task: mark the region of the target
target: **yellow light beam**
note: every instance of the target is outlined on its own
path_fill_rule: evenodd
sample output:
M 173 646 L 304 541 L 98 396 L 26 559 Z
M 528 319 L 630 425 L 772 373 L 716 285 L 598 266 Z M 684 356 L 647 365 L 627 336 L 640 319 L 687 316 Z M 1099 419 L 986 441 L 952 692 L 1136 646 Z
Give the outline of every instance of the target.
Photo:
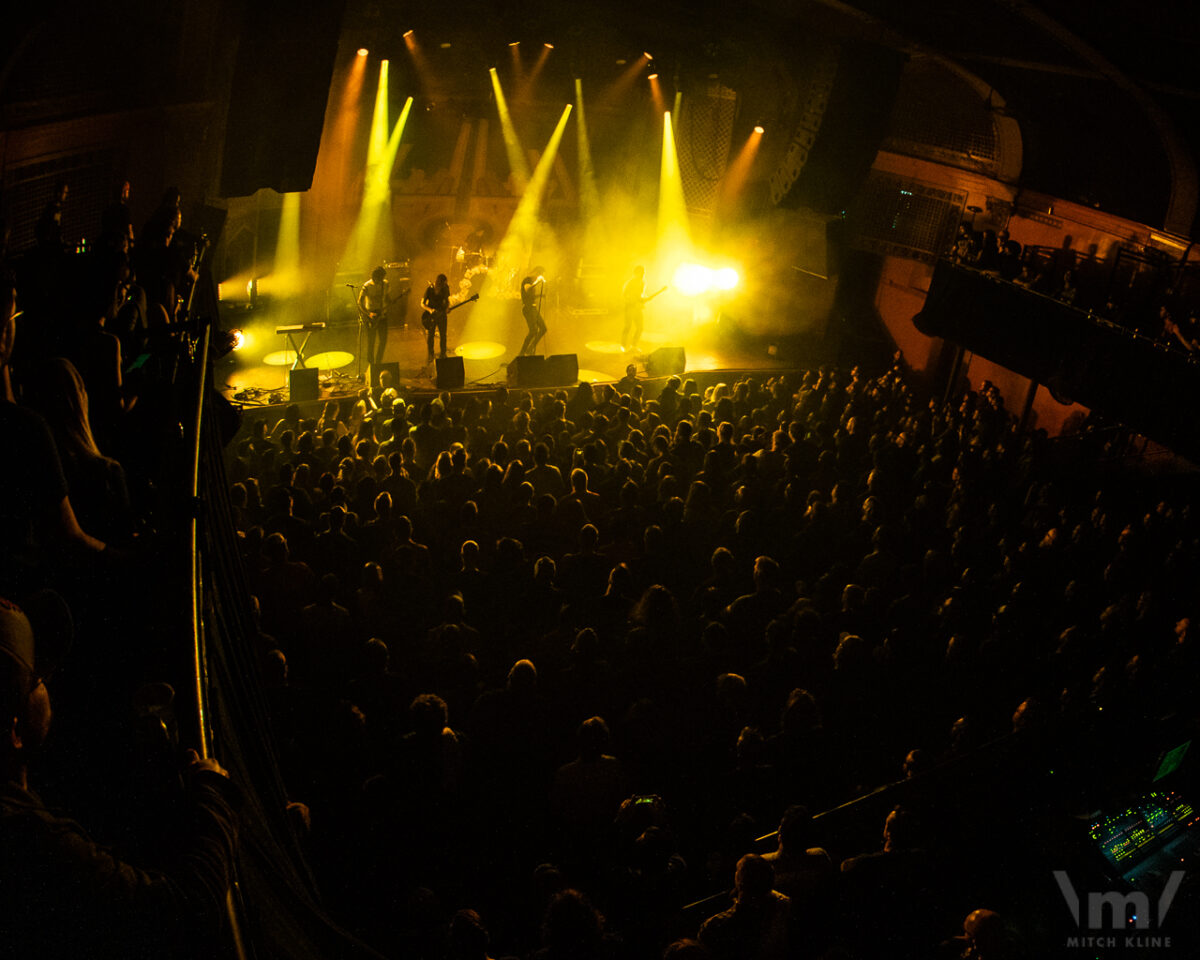
M 658 255 L 676 260 L 685 259 L 691 252 L 690 229 L 670 112 L 664 113 L 658 213 Z
M 351 197 L 352 170 L 357 169 L 354 159 L 356 134 L 363 112 L 363 93 L 368 62 L 368 57 L 354 56 L 346 70 L 343 81 L 334 85 L 329 100 L 311 189 L 302 196 L 302 246 L 309 267 L 305 272 L 306 283 L 317 289 L 328 289 L 337 263 L 358 212 L 358 197 Z
M 412 30 L 408 30 L 403 37 L 404 41 L 420 83 L 422 91 L 429 97 L 435 99 L 439 99 L 441 91 L 433 72 Z
M 365 273 L 370 266 L 379 260 L 390 240 L 391 225 L 385 219 L 391 200 L 391 176 L 400 142 L 413 104 L 411 95 L 406 100 L 400 116 L 390 134 L 384 131 L 383 145 L 374 162 L 368 161 L 361 208 L 358 219 L 351 233 L 342 262 L 342 269 Z M 372 128 L 371 139 L 375 139 L 379 133 Z
M 643 53 L 640 57 L 628 64 L 617 79 L 604 90 L 596 105 L 602 112 L 612 108 L 631 90 L 638 77 L 650 61 L 648 54 Z
M 542 46 L 535 64 L 519 84 L 514 101 L 518 104 L 526 104 L 531 99 L 533 88 L 545 65 L 553 46 L 547 43 Z
M 518 274 L 530 266 L 527 260 L 540 229 L 539 214 L 542 198 L 554 168 L 558 151 L 573 105 L 566 104 L 558 122 L 528 182 L 506 231 L 498 246 L 494 264 L 485 280 L 480 301 L 468 320 L 463 340 L 480 339 L 471 335 L 471 330 L 494 330 L 502 328 L 506 321 L 507 300 L 500 297 L 487 297 L 488 287 L 493 277 L 503 277 L 516 270 Z
M 581 213 L 585 223 L 590 225 L 598 220 L 600 213 L 600 200 L 590 148 L 590 142 L 587 127 L 581 78 L 575 78 L 575 101 Z
M 721 205 L 731 209 L 735 208 L 742 194 L 762 139 L 762 127 L 756 127 L 741 148 L 725 174 L 720 193 Z
M 509 44 L 510 53 L 513 65 L 513 74 L 518 86 L 524 81 L 525 73 L 520 51 L 520 44 L 518 40 Z
M 299 292 L 301 275 L 300 264 L 300 224 L 301 194 L 294 192 L 283 194 L 280 221 L 274 261 L 274 270 L 275 282 L 273 292 L 277 295 L 291 295 Z
M 658 74 L 652 74 L 648 79 L 654 106 L 657 113 L 666 113 L 665 101 L 663 95 Z
M 519 137 L 516 131 L 496 69 L 489 67 L 489 71 L 501 124 L 502 134 L 509 162 L 509 167 L 518 191 L 524 191 L 530 180 L 530 172 Z
M 389 61 L 385 59 L 380 62 L 379 78 L 368 144 L 367 164 L 369 168 L 379 163 L 387 148 L 388 130 L 388 89 Z

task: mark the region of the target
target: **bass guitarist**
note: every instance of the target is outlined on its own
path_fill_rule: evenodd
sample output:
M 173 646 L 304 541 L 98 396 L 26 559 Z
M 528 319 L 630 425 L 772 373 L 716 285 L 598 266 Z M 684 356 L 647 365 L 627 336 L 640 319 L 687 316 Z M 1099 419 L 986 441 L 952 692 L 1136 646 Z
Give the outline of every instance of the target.
M 367 347 L 366 351 L 367 363 L 373 368 L 383 362 L 389 331 L 387 309 L 391 301 L 385 267 L 379 266 L 372 271 L 371 279 L 364 284 L 358 295 L 357 304 L 366 329 Z
M 440 339 L 440 351 L 438 355 L 442 358 L 447 357 L 446 342 L 450 294 L 450 288 L 445 274 L 439 274 L 434 282 L 427 287 L 422 300 L 422 304 L 425 310 L 422 320 L 427 332 L 426 340 L 427 346 L 427 363 L 432 363 L 435 357 L 434 350 L 435 333 Z

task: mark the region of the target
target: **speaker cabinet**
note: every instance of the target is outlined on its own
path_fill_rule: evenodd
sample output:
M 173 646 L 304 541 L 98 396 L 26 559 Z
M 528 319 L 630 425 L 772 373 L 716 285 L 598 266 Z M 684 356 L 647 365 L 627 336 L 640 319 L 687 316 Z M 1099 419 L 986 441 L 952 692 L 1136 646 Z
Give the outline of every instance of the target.
M 646 364 L 647 373 L 652 377 L 660 377 L 675 374 L 684 374 L 686 366 L 685 348 L 681 347 L 662 347 L 653 351 L 647 359 Z
M 288 380 L 289 386 L 289 398 L 290 402 L 310 401 L 319 399 L 320 391 L 318 376 L 319 370 L 315 368 L 298 368 L 289 370 Z
M 562 355 L 552 355 L 546 358 L 545 368 L 546 374 L 546 386 L 552 386 L 572 385 L 578 382 L 578 373 L 579 367 L 577 354 L 566 354 Z
M 464 365 L 462 357 L 457 356 L 438 358 L 436 362 L 436 385 L 439 390 L 463 389 L 465 381 Z
M 507 372 L 508 385 L 521 388 L 546 386 L 546 357 L 539 355 L 521 355 L 513 358 L 508 365 Z

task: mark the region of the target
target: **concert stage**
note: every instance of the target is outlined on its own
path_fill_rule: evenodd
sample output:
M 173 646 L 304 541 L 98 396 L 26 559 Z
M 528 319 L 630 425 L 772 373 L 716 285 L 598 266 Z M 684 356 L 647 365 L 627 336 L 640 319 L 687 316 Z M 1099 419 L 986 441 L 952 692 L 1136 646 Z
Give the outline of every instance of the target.
M 622 316 L 599 310 L 563 310 L 560 322 L 548 315 L 549 332 L 539 354 L 575 354 L 578 364 L 578 379 L 597 383 L 614 382 L 623 377 L 627 363 L 636 363 L 639 378 L 658 379 L 678 369 L 678 351 L 662 351 L 656 364 L 652 359 L 659 348 L 684 348 L 684 377 L 722 371 L 740 374 L 757 371 L 767 374 L 826 361 L 821 344 L 806 339 L 748 336 L 727 318 L 693 327 L 688 337 L 671 339 L 648 321 L 637 355 L 622 353 L 620 343 Z M 227 398 L 241 403 L 266 404 L 289 402 L 289 372 L 296 360 L 295 346 L 303 347 L 304 367 L 316 370 L 321 399 L 354 394 L 366 384 L 365 337 L 352 311 L 342 309 L 306 311 L 291 305 L 269 304 L 252 310 L 228 308 L 221 314 L 224 328 L 243 330 L 245 345 L 214 364 L 215 385 Z M 525 332 L 517 304 L 513 306 L 515 321 L 481 335 L 477 327 L 468 328 L 470 305 L 448 316 L 448 353 L 463 360 L 463 390 L 488 390 L 505 383 L 513 385 L 508 373 Z M 399 387 L 410 395 L 437 392 L 436 367 L 427 364 L 425 332 L 415 314 L 404 323 L 392 320 L 384 360 L 398 364 Z M 276 330 L 289 325 L 319 328 L 292 334 L 291 339 Z M 572 386 L 576 380 L 563 383 L 544 383 L 536 386 Z M 517 378 L 516 387 L 527 387 Z

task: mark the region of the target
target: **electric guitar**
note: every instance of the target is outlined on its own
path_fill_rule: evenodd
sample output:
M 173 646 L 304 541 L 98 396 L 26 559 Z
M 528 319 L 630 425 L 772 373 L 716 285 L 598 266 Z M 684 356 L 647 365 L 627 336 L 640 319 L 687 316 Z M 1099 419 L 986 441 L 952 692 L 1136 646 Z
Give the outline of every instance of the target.
M 421 319 L 421 322 L 426 331 L 432 330 L 437 321 L 439 311 L 424 309 Z M 466 305 L 479 299 L 479 295 L 478 292 L 465 300 L 450 306 L 444 311 L 446 315 L 461 307 Z
M 638 298 L 642 305 L 649 302 L 659 295 L 667 290 L 667 286 L 664 286 L 648 296 Z
M 384 304 L 380 309 L 374 310 L 368 310 L 357 304 L 361 317 L 369 325 L 373 325 L 381 319 L 386 317 L 388 306 L 407 295 L 407 290 L 402 289 L 393 296 L 388 296 L 384 298 Z

